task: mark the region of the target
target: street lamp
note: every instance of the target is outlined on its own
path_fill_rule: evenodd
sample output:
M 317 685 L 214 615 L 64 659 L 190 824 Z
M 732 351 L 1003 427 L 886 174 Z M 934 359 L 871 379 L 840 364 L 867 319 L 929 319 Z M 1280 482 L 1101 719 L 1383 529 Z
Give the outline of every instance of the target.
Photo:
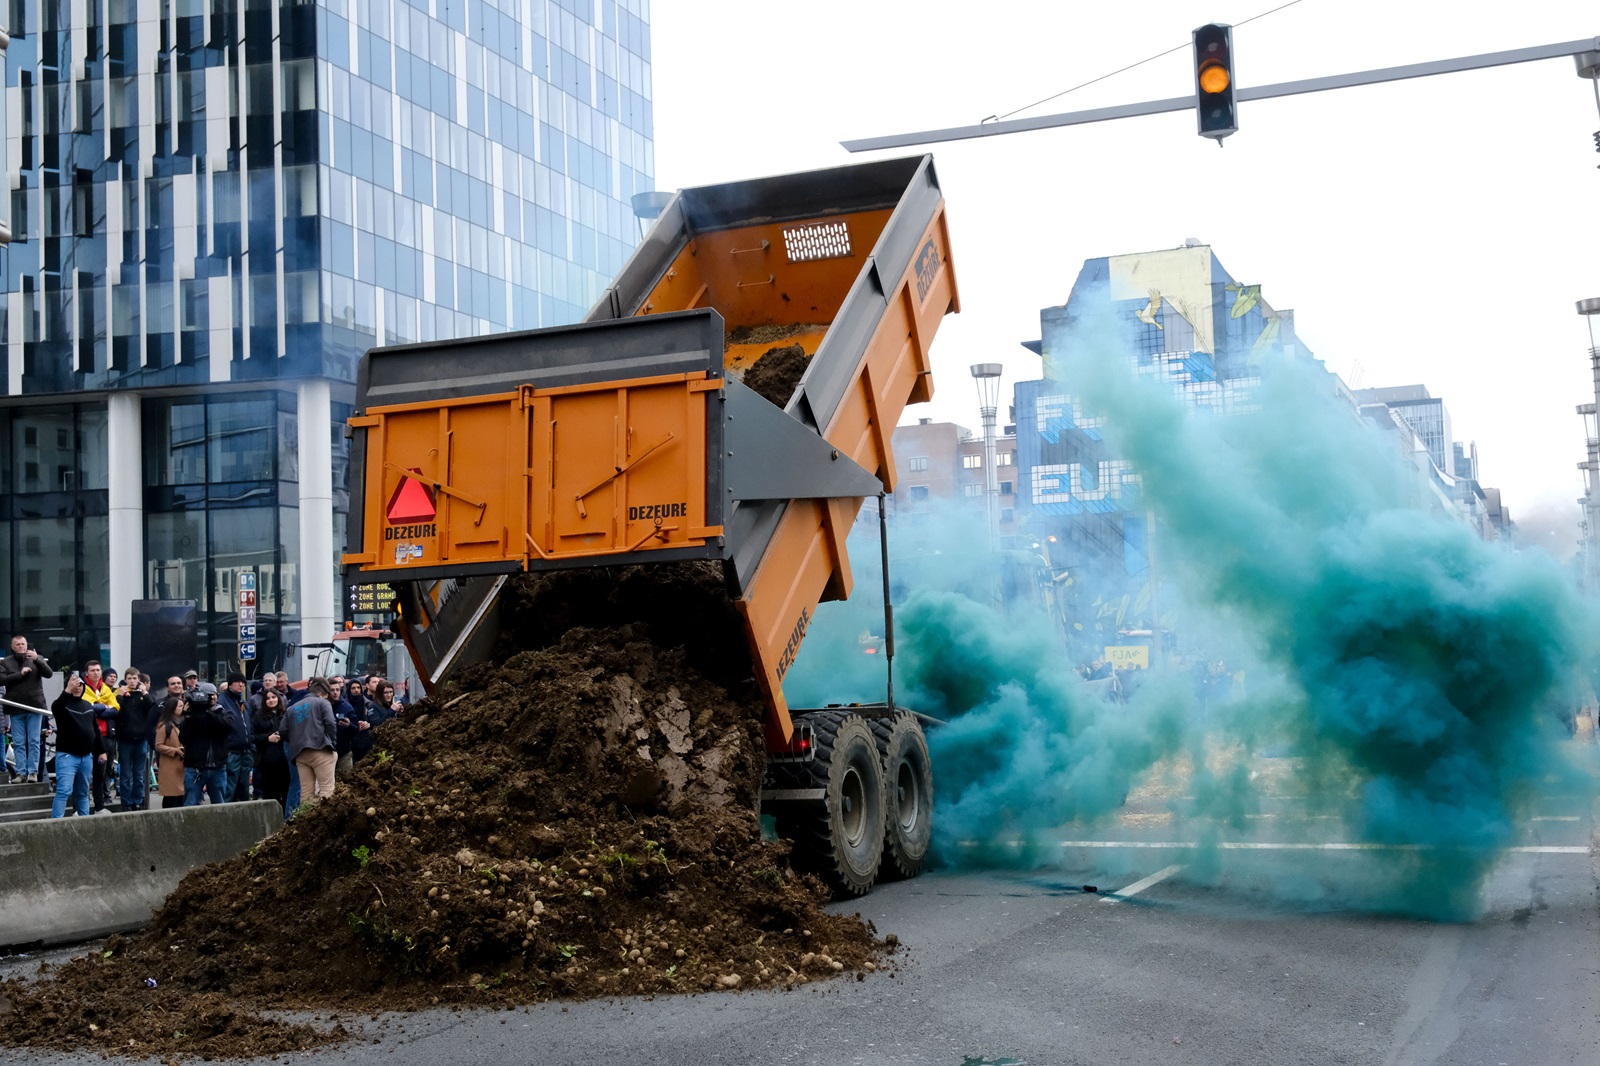
M 1600 112 L 1600 50 L 1575 54 L 1574 57 L 1578 76 L 1591 80 L 1593 84 L 1597 108 Z M 1600 153 L 1600 129 L 1594 133 L 1596 151 Z M 1593 311 L 1583 312 L 1580 304 L 1580 313 L 1593 314 Z
M 672 192 L 656 190 L 637 193 L 631 197 L 631 206 L 635 216 L 639 220 L 641 238 L 645 235 L 650 225 L 658 219 L 672 198 Z
M 992 549 L 995 532 L 995 502 L 998 492 L 998 482 L 995 464 L 995 445 L 998 398 L 1003 365 L 995 363 L 972 364 L 970 370 L 978 391 L 984 439 L 985 495 L 989 538 Z
M 1576 311 L 1586 319 L 1590 340 L 1590 356 L 1594 389 L 1594 401 L 1577 406 L 1577 412 L 1584 418 L 1587 450 L 1586 460 L 1578 465 L 1584 476 L 1585 496 L 1579 501 L 1583 508 L 1584 586 L 1591 593 L 1600 591 L 1600 546 L 1596 543 L 1600 535 L 1600 413 L 1600 351 L 1600 341 L 1596 335 L 1595 317 L 1600 315 L 1600 297 L 1577 301 Z

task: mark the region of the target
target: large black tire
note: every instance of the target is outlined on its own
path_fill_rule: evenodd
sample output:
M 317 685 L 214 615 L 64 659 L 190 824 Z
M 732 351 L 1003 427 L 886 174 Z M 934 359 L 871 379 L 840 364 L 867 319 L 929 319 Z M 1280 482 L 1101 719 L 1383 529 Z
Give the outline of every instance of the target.
M 806 715 L 814 730 L 814 759 L 793 767 L 802 785 L 824 790 L 821 805 L 810 803 L 779 817 L 779 833 L 794 840 L 796 865 L 822 876 L 838 897 L 849 898 L 867 894 L 877 879 L 881 863 L 885 800 L 878 750 L 868 724 L 854 712 L 840 710 Z
M 886 816 L 880 879 L 889 880 L 915 877 L 922 871 L 930 846 L 933 809 L 933 780 L 930 755 L 920 722 L 910 713 L 902 712 L 885 721 L 887 728 L 873 730 L 881 736 L 879 747 L 884 767 Z

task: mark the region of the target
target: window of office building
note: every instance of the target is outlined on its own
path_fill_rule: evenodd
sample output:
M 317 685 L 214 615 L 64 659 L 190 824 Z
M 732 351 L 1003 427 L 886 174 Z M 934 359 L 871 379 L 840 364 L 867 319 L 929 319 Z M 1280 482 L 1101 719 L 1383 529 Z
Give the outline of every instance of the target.
M 963 469 L 978 469 L 983 467 L 983 459 L 982 455 L 976 454 L 966 454 L 961 456 L 961 464 Z
M 146 400 L 143 406 L 146 524 L 144 592 L 147 598 L 195 600 L 199 627 L 199 655 L 218 673 L 237 655 L 240 576 L 248 572 L 255 578 L 258 663 L 263 668 L 284 660 L 282 614 L 298 612 L 298 523 L 293 398 L 288 392 L 270 391 L 168 400 Z
M 52 661 L 66 665 L 101 655 L 109 635 L 109 587 L 104 559 L 108 555 L 106 410 L 97 404 L 30 405 L 0 411 L 0 485 L 6 491 L 0 514 L 0 548 L 8 565 L 0 575 L 0 618 L 8 633 L 22 633 Z
M 1015 456 L 1015 452 L 1001 452 L 996 455 L 996 466 L 1009 466 L 1014 465 Z
M 909 458 L 908 463 L 908 470 L 912 472 L 925 472 L 928 468 L 928 457 L 924 456 L 914 456 Z

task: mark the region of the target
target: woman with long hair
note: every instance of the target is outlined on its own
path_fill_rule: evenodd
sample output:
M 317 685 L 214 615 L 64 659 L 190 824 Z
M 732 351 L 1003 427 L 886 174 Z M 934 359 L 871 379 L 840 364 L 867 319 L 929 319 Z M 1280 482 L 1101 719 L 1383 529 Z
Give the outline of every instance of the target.
M 155 750 L 157 754 L 156 774 L 162 809 L 183 807 L 185 798 L 185 781 L 184 750 L 180 737 L 186 703 L 185 697 L 170 694 L 163 704 L 162 712 L 155 728 Z
M 251 729 L 255 742 L 255 767 L 259 777 L 263 798 L 277 800 L 281 806 L 286 806 L 289 784 L 290 769 L 283 745 L 268 738 L 276 736 L 282 724 L 285 706 L 282 694 L 276 689 L 263 690 L 261 702 L 252 711 Z

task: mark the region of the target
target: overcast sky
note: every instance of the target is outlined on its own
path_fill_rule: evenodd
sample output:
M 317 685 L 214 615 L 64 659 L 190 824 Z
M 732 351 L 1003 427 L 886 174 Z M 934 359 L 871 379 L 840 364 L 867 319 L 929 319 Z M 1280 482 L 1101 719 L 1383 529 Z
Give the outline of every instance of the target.
M 1002 362 L 1006 403 L 1014 381 L 1039 378 L 1039 362 L 1018 343 L 1039 336 L 1039 309 L 1063 303 L 1084 259 L 1179 246 L 1191 236 L 1211 245 L 1225 268 L 1280 309 L 1294 309 L 1301 339 L 1353 386 L 1423 383 L 1447 402 L 1457 439 L 1477 441 L 1484 484 L 1501 487 L 1515 520 L 1552 526 L 1575 523 L 1585 436 L 1574 406 L 1593 398 L 1586 325 L 1573 304 L 1600 293 L 1600 162 L 1591 135 L 1600 126 L 1593 86 L 1565 59 L 1240 105 L 1240 130 L 1221 148 L 1197 135 L 1192 111 L 881 153 L 932 152 L 945 194 L 963 313 L 947 318 L 934 344 L 936 400 L 905 415 L 980 426 L 969 363 Z M 1138 4 L 923 0 L 655 0 L 652 10 L 657 185 L 663 190 L 860 161 L 838 145 L 840 140 L 967 124 L 1010 111 L 1180 44 L 1181 51 L 1015 116 L 1040 115 L 1193 93 L 1189 32 L 1202 22 L 1234 22 L 1237 83 L 1247 86 L 1600 36 L 1600 5 L 1591 0 L 1458 1 L 1306 0 L 1242 26 L 1282 0 L 1142 0 Z

